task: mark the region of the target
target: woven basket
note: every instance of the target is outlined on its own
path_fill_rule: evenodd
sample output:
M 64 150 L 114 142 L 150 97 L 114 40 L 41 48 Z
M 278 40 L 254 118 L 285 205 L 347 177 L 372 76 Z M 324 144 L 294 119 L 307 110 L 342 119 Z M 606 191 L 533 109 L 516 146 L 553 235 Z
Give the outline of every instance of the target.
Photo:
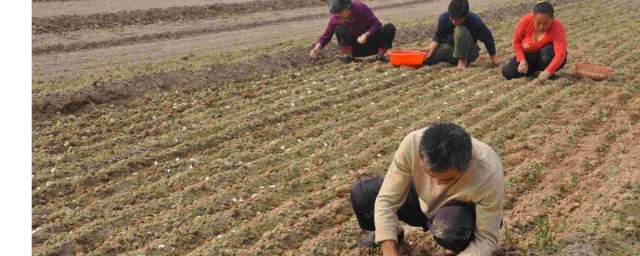
M 600 81 L 606 79 L 609 75 L 612 70 L 611 67 L 595 65 L 579 62 L 575 64 L 575 76 L 579 78 L 587 78 L 592 79 L 596 81 Z

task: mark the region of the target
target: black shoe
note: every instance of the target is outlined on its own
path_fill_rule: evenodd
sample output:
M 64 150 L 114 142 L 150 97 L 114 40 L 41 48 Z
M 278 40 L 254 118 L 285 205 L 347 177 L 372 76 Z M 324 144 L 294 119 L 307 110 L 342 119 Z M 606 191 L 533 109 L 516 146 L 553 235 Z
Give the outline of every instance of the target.
M 354 57 L 352 56 L 346 56 L 343 60 L 343 61 L 345 64 L 349 64 L 353 62 L 354 61 Z
M 377 61 L 384 63 L 389 63 L 389 58 L 386 56 L 384 55 L 380 57 L 376 57 L 376 61 Z
M 372 235 L 369 235 L 360 241 L 359 245 L 360 247 L 371 248 L 375 248 L 379 247 L 379 244 L 375 243 L 375 234 L 370 234 Z M 398 235 L 398 240 L 397 244 L 398 246 L 403 243 L 404 239 L 404 231 L 402 228 L 400 232 Z

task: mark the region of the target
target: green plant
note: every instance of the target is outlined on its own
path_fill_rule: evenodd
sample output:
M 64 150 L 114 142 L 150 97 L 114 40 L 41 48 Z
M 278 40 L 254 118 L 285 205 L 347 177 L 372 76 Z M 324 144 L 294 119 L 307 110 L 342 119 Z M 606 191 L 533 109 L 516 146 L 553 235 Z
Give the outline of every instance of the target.
M 542 251 L 548 252 L 556 242 L 555 234 L 554 236 L 551 232 L 550 218 L 542 217 L 538 219 L 537 224 L 536 240 L 536 244 L 540 249 Z

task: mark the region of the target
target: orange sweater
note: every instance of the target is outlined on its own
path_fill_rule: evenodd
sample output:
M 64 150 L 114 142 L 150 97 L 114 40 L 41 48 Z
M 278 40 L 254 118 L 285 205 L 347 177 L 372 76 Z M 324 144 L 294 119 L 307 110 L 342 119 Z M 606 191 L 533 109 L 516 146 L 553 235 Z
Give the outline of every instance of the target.
M 534 17 L 533 13 L 529 13 L 522 18 L 516 28 L 513 40 L 513 44 L 517 60 L 519 62 L 525 59 L 525 52 L 532 53 L 539 52 L 542 47 L 552 43 L 554 48 L 555 56 L 551 63 L 545 70 L 551 74 L 554 74 L 564 61 L 566 57 L 567 40 L 564 27 L 560 21 L 556 18 L 554 18 L 549 29 L 543 37 L 538 41 L 534 41 Z

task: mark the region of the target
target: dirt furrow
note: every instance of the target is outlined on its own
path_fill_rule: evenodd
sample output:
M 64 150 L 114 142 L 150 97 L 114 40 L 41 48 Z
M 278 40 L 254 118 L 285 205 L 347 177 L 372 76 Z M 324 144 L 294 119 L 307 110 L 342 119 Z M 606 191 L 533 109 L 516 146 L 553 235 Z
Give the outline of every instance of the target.
M 164 22 L 183 22 L 193 20 L 212 18 L 222 15 L 238 15 L 261 11 L 304 8 L 305 7 L 326 5 L 325 1 L 317 0 L 296 0 L 287 2 L 278 0 L 266 0 L 262 1 L 257 1 L 234 3 L 202 5 L 203 6 L 176 6 L 163 9 L 159 8 L 155 8 L 143 10 L 127 10 L 114 13 L 97 13 L 85 15 L 66 15 L 47 17 L 39 17 L 35 16 L 32 20 L 32 34 L 53 33 L 59 33 L 87 29 L 101 29 L 137 25 L 143 25 Z

